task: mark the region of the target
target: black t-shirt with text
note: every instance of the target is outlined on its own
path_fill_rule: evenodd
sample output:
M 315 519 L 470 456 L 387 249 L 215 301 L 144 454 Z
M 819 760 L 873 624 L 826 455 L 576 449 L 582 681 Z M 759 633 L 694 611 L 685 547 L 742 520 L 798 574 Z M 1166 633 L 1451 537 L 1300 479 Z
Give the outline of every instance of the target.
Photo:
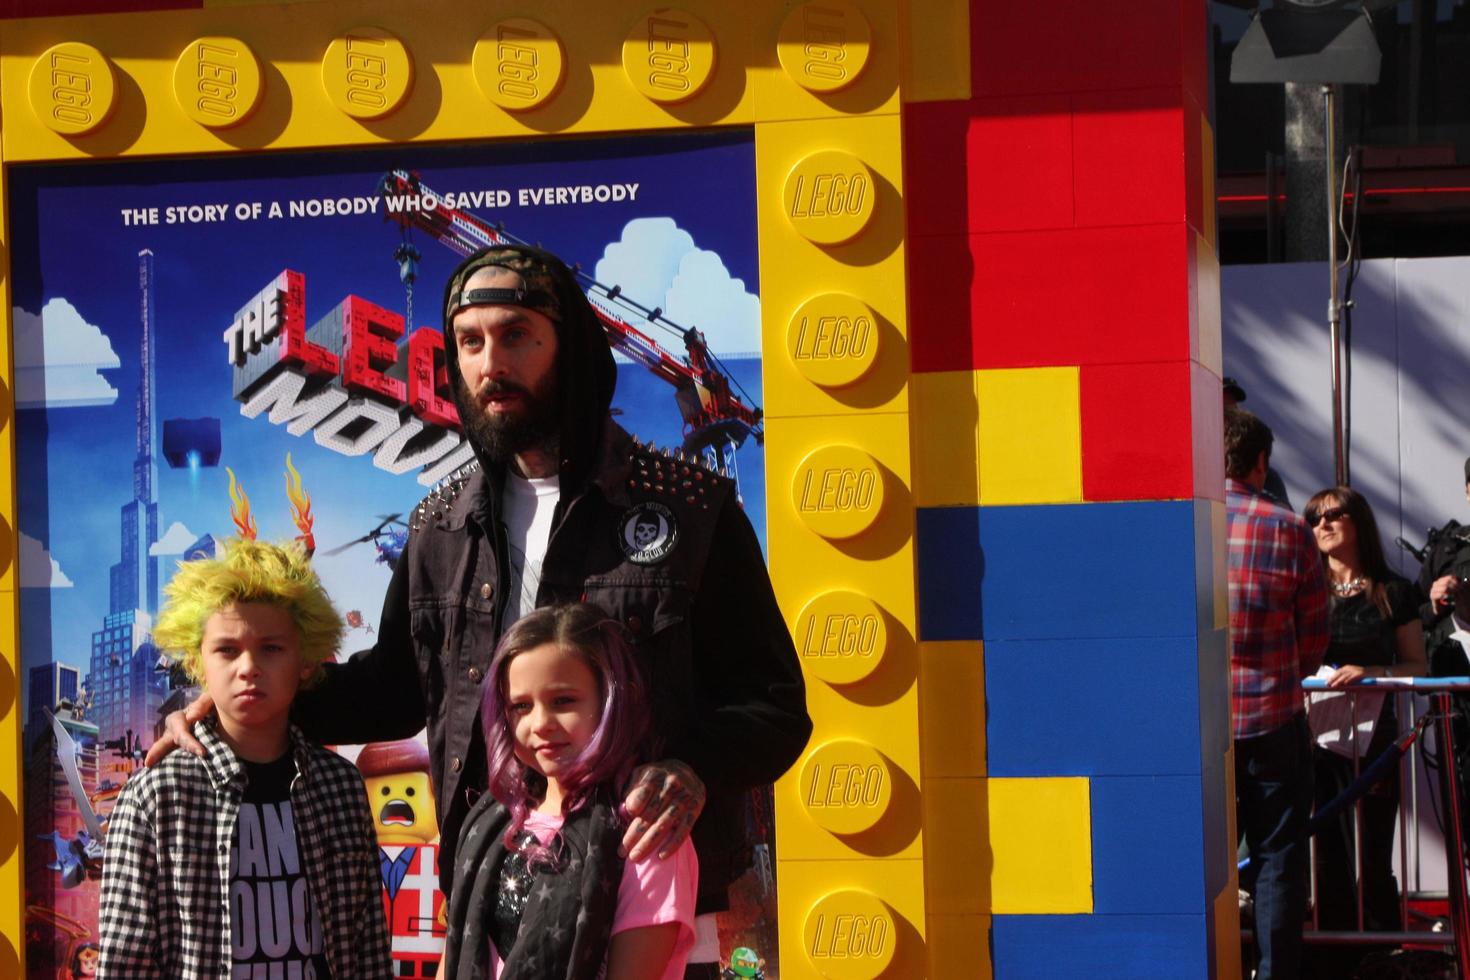
M 242 762 L 249 782 L 242 797 L 230 859 L 230 916 L 233 964 L 231 980 L 329 980 L 330 974 L 324 954 L 323 932 L 300 857 L 289 790 L 297 769 L 290 754 L 270 763 Z

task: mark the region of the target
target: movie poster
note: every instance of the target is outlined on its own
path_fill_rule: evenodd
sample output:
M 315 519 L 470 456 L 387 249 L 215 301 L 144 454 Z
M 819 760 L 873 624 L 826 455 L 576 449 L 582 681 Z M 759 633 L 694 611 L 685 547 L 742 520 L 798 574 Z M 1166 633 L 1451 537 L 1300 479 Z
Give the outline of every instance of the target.
M 429 489 L 471 459 L 435 379 L 443 284 L 464 253 L 504 237 L 543 245 L 577 266 L 620 354 L 614 414 L 643 441 L 696 452 L 736 476 L 745 509 L 764 543 L 765 515 L 753 138 L 744 130 L 710 134 L 237 157 L 9 167 L 20 555 L 28 969 L 34 978 L 87 976 L 94 969 L 100 842 L 115 795 L 155 736 L 161 716 L 193 694 L 171 685 L 149 631 L 174 565 L 253 524 L 262 540 L 312 536 L 317 570 L 350 625 L 344 654 L 373 644 L 384 591 L 406 532 L 405 518 Z M 439 946 L 431 818 L 407 805 L 377 813 L 399 975 L 432 976 Z M 776 971 L 773 861 L 768 793 L 750 816 L 756 857 L 722 926 L 722 954 L 749 946 Z M 377 794 L 402 803 L 427 764 L 421 746 L 385 742 L 354 756 Z M 308 404 L 289 371 L 257 384 L 284 344 L 298 351 L 334 350 L 342 373 Z M 340 357 L 348 333 L 356 356 Z

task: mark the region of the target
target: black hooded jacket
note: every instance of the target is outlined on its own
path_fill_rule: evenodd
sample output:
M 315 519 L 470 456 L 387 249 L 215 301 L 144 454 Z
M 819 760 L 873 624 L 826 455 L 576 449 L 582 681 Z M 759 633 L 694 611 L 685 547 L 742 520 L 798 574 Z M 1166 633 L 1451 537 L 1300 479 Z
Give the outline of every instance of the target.
M 538 606 L 560 601 L 594 601 L 623 622 L 632 636 L 649 684 L 654 728 L 664 757 L 686 761 L 706 783 L 710 796 L 693 836 L 700 863 L 699 913 L 726 908 L 726 887 L 748 865 L 749 847 L 743 802 L 748 789 L 773 781 L 796 761 L 811 732 L 799 662 L 771 587 L 758 541 L 727 480 L 694 463 L 642 447 L 609 418 L 616 371 L 604 330 L 569 270 L 552 256 L 526 249 L 555 271 L 555 292 L 561 315 L 558 331 L 560 494 L 537 597 Z M 493 649 L 506 625 L 509 573 L 500 500 L 507 472 L 476 448 L 480 466 L 427 497 L 414 514 L 409 539 L 389 586 L 374 647 L 327 669 L 322 684 L 299 695 L 292 716 L 310 737 L 328 743 L 360 743 L 410 737 L 427 725 L 441 843 L 441 880 L 447 892 L 459 824 L 488 781 L 479 710 Z M 655 508 L 677 532 L 668 551 L 654 561 L 629 549 L 627 534 L 633 515 Z M 460 383 L 448 313 L 445 324 L 448 371 Z M 450 279 L 450 291 L 476 259 L 471 256 Z

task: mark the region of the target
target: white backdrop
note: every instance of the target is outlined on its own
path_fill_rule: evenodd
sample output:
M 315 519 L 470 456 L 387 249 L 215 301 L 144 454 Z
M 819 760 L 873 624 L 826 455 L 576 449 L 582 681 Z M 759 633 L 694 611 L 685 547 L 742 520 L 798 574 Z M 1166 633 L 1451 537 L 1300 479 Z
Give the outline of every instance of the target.
M 1411 579 L 1418 575 L 1418 564 L 1392 542 L 1399 534 L 1421 546 L 1427 529 L 1453 517 L 1470 524 L 1470 507 L 1464 496 L 1463 464 L 1470 451 L 1470 256 L 1426 259 L 1387 259 L 1364 262 L 1353 291 L 1355 303 L 1350 341 L 1350 480 L 1374 505 L 1390 562 Z M 1225 267 L 1221 273 L 1224 374 L 1235 377 L 1248 393 L 1245 406 L 1271 425 L 1276 438 L 1273 461 L 1298 512 L 1311 494 L 1331 484 L 1333 473 L 1328 330 L 1326 320 L 1328 278 L 1325 262 Z M 1437 793 L 1419 774 L 1419 854 L 1411 846 L 1409 886 L 1440 891 L 1446 884 L 1439 829 L 1427 793 Z
M 1350 358 L 1351 406 L 1350 482 L 1368 497 L 1380 522 L 1390 560 L 1412 579 L 1418 565 L 1392 543 L 1397 534 L 1422 545 L 1426 529 L 1453 517 L 1470 524 L 1470 508 L 1464 497 L 1463 463 L 1470 454 L 1470 256 L 1426 259 L 1385 259 L 1364 262 L 1355 286 Z M 1326 317 L 1328 283 L 1325 262 L 1225 267 L 1221 273 L 1224 374 L 1235 377 L 1248 392 L 1246 407 L 1268 422 L 1276 436 L 1273 465 L 1286 482 L 1293 505 L 1299 510 L 1309 496 L 1332 482 L 1329 345 Z

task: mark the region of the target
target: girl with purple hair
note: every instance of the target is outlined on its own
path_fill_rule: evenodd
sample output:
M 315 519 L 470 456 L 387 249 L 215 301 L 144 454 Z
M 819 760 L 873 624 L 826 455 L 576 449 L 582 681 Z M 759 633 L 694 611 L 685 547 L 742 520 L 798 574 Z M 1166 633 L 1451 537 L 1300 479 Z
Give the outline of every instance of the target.
M 489 765 L 489 791 L 478 800 L 461 828 L 448 910 L 448 933 L 439 976 L 449 980 L 543 978 L 674 980 L 681 976 L 692 944 L 698 861 L 687 839 L 671 856 L 627 863 L 618 852 L 624 828 L 619 811 L 621 792 L 635 766 L 647 757 L 648 718 L 639 671 L 620 624 L 592 604 L 563 604 L 534 610 L 504 634 L 495 652 L 481 710 Z

